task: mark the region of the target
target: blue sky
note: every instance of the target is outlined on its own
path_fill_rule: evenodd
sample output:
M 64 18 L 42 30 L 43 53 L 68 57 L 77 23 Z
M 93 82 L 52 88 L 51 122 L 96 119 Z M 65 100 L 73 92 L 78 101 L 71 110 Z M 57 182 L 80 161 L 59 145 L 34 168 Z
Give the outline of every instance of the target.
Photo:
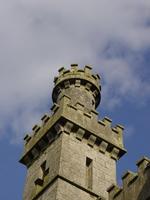
M 26 172 L 25 167 L 18 163 L 23 147 L 22 139 L 26 132 L 30 132 L 34 124 L 38 123 L 41 116 L 48 111 L 52 104 L 51 97 L 51 93 L 53 86 L 53 79 L 57 72 L 58 68 L 65 65 L 67 69 L 71 63 L 78 63 L 82 68 L 86 64 L 93 64 L 93 71 L 101 74 L 102 94 L 102 100 L 98 109 L 100 118 L 107 116 L 113 120 L 113 125 L 119 123 L 125 126 L 124 140 L 125 146 L 128 152 L 118 163 L 118 178 L 119 184 L 122 173 L 127 169 L 136 170 L 135 162 L 144 155 L 150 156 L 149 142 L 150 138 L 149 131 L 150 107 L 150 30 L 150 2 L 146 0 L 128 0 L 124 1 L 116 0 L 112 1 L 108 0 L 87 0 L 77 1 L 61 0 L 63 1 L 53 0 L 0 0 L 0 71 L 0 153 L 1 158 L 0 173 L 1 185 L 0 198 L 7 200 L 11 199 L 18 200 L 22 199 L 22 195 Z

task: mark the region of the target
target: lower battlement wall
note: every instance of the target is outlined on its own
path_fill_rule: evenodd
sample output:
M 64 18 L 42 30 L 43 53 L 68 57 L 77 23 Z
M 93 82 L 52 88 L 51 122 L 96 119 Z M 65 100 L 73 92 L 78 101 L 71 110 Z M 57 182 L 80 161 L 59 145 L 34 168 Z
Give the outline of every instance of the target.
M 127 171 L 122 177 L 123 187 L 120 187 L 116 185 L 113 185 L 107 190 L 109 194 L 109 200 L 150 200 L 150 159 L 143 157 L 142 159 L 137 162 L 137 165 L 138 169 L 137 173 L 131 172 L 132 171 Z

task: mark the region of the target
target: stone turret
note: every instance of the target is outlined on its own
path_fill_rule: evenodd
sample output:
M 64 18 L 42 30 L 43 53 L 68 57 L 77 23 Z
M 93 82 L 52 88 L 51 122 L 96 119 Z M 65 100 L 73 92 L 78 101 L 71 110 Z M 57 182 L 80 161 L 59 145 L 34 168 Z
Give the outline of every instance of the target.
M 24 194 L 24 200 L 50 200 L 58 200 L 75 200 L 77 199 L 84 200 L 108 199 L 107 188 L 111 185 L 116 183 L 116 162 L 126 151 L 123 145 L 123 128 L 121 125 L 111 126 L 112 121 L 107 116 L 103 120 L 98 119 L 98 114 L 96 109 L 100 102 L 100 94 L 101 88 L 99 75 L 92 74 L 92 68 L 89 66 L 85 66 L 84 69 L 79 69 L 77 64 L 72 64 L 70 71 L 63 68 L 59 69 L 59 76 L 54 79 L 55 86 L 53 90 L 52 97 L 54 103 L 51 109 L 53 113 L 49 114 L 45 114 L 41 119 L 41 123 L 34 126 L 31 134 L 27 134 L 24 139 L 25 141 L 25 148 L 20 162 L 27 166 L 28 170 Z
M 84 105 L 85 109 L 86 110 L 90 112 L 91 110 L 96 108 L 99 104 L 100 100 L 100 92 L 101 88 L 99 84 L 100 79 L 99 75 L 93 75 L 91 66 L 87 66 L 86 65 L 84 69 L 79 69 L 77 64 L 72 64 L 71 66 L 71 70 L 67 70 L 64 68 L 60 68 L 59 71 L 59 76 L 55 78 L 54 83 L 55 81 L 55 85 L 52 96 L 54 102 L 59 104 L 60 100 L 64 94 L 70 97 L 71 98 L 71 102 L 74 106 L 78 103 Z

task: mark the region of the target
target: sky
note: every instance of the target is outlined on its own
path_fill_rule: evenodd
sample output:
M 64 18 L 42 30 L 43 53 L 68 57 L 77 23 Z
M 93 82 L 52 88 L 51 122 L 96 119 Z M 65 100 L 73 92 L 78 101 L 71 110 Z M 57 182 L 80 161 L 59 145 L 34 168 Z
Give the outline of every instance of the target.
M 69 69 L 70 63 L 78 63 L 81 68 L 88 64 L 93 65 L 93 71 L 101 75 L 102 95 L 101 103 L 98 109 L 100 119 L 107 116 L 113 120 L 113 125 L 120 123 L 125 127 L 124 136 L 124 143 L 128 153 L 118 161 L 117 168 L 118 175 L 117 178 L 120 185 L 121 183 L 121 175 L 128 169 L 136 171 L 136 161 L 144 155 L 150 157 L 149 141 L 150 141 L 149 129 L 150 109 L 150 46 L 150 1 L 146 0 L 84 0 L 80 1 L 60 0 L 0 0 L 0 155 L 1 159 L 0 170 L 0 199 L 10 200 L 21 200 L 25 180 L 26 168 L 18 162 L 23 149 L 23 138 L 26 133 L 31 132 L 32 127 L 39 122 L 44 113 L 48 112 L 52 105 L 51 94 L 53 86 L 53 79 L 57 74 L 57 70 L 63 66 Z

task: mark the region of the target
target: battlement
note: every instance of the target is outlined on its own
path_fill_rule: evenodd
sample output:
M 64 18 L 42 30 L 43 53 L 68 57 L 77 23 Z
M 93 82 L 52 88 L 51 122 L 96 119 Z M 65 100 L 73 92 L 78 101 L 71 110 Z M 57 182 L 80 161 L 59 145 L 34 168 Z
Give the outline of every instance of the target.
M 69 94 L 69 95 L 73 100 L 74 101 L 78 94 L 77 95 L 77 90 L 79 94 L 79 100 L 81 101 L 86 105 L 86 104 L 88 100 L 88 104 L 87 107 L 92 105 L 96 107 L 99 105 L 101 96 L 100 95 L 101 88 L 100 83 L 100 76 L 97 74 L 92 74 L 92 67 L 87 65 L 83 68 L 85 69 L 79 69 L 77 64 L 72 64 L 71 67 L 71 69 L 66 69 L 63 67 L 58 70 L 59 74 L 59 76 L 54 78 L 55 87 L 54 88 L 52 95 L 53 102 L 59 102 L 59 98 L 60 98 L 62 93 L 65 94 L 63 93 Z M 81 95 L 82 96 L 81 100 L 80 99 Z M 75 88 L 77 89 L 72 89 Z
M 104 119 L 100 120 L 98 118 L 98 114 L 96 110 L 91 110 L 91 112 L 85 112 L 83 104 L 77 102 L 76 106 L 71 104 L 71 99 L 68 95 L 61 96 L 60 105 L 54 103 L 51 109 L 53 114 L 45 114 L 41 119 L 40 125 L 36 125 L 32 128 L 32 132 L 30 135 L 26 135 L 24 139 L 25 141 L 25 147 L 22 159 L 20 161 L 25 164 L 29 163 L 40 155 L 41 150 L 45 148 L 52 142 L 62 133 L 73 134 L 75 138 L 86 143 L 92 148 L 94 148 L 100 152 L 104 154 L 108 152 L 112 159 L 118 160 L 126 151 L 123 146 L 122 137 L 123 132 L 123 128 L 121 125 L 117 125 L 114 127 L 112 127 L 112 121 L 108 117 L 104 117 Z
M 51 112 L 43 115 L 40 122 L 33 126 L 31 132 L 24 137 L 24 151 L 20 161 L 23 164 L 28 168 L 27 179 L 24 192 L 23 200 L 54 199 L 70 199 L 74 200 L 78 199 L 83 200 L 87 199 L 90 200 L 108 200 L 108 194 L 106 190 L 111 184 L 116 183 L 116 161 L 126 153 L 123 143 L 123 132 L 124 128 L 120 124 L 112 125 L 112 121 L 110 118 L 106 117 L 100 120 L 96 109 L 100 102 L 101 96 L 100 76 L 92 73 L 92 67 L 87 65 L 82 69 L 78 68 L 78 64 L 72 64 L 69 70 L 63 67 L 58 70 L 58 77 L 55 77 L 54 81 L 55 85 L 52 94 L 53 104 L 51 108 Z M 121 189 L 116 186 L 109 191 L 114 191 L 114 195 L 121 194 Z
M 58 70 L 59 74 L 59 76 L 54 78 L 54 82 L 56 85 L 62 81 L 66 79 L 78 78 L 81 79 L 87 79 L 88 81 L 92 81 L 94 85 L 95 84 L 99 89 L 99 85 L 100 77 L 98 74 L 92 74 L 92 67 L 87 65 L 85 65 L 84 69 L 82 69 L 78 68 L 78 64 L 71 64 L 71 68 L 70 70 L 68 69 L 64 69 L 66 68 L 62 67 Z
M 128 200 L 132 199 L 137 200 L 148 199 L 146 198 L 150 197 L 150 189 L 149 191 L 150 185 L 150 159 L 146 157 L 142 157 L 137 163 L 137 167 L 138 167 L 137 173 L 130 171 L 126 171 L 122 177 L 123 187 L 120 187 L 116 185 L 113 185 L 107 190 L 109 194 L 109 200 Z

